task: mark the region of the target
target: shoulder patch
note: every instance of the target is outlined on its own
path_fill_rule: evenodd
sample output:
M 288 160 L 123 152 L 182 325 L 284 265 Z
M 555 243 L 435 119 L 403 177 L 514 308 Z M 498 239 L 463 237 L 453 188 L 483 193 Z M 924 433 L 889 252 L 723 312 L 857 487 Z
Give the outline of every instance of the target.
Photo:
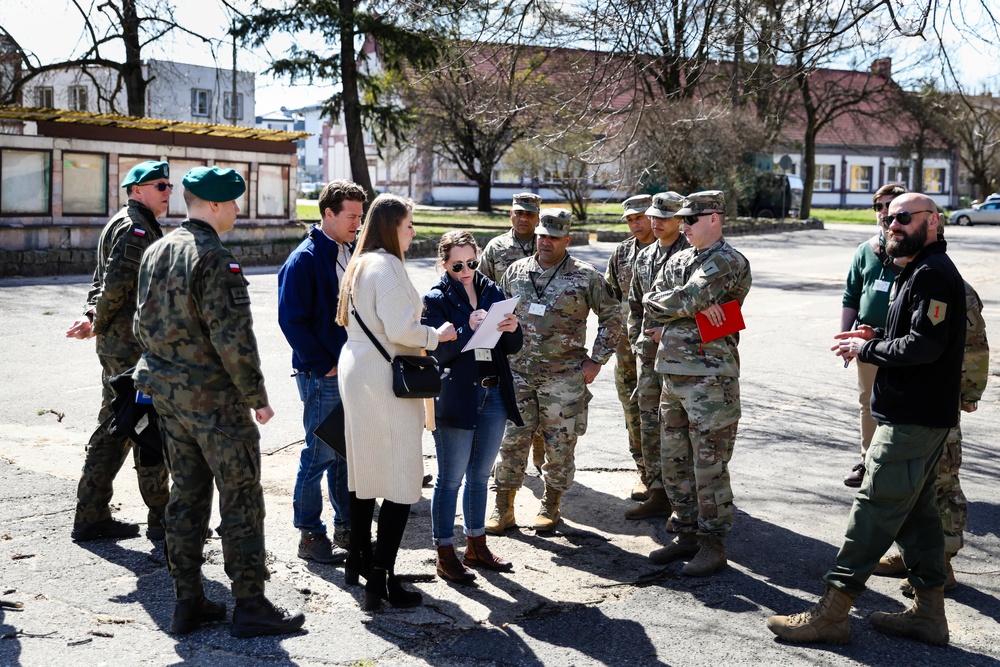
M 241 265 L 237 262 L 230 262 L 228 265 L 228 269 L 230 273 L 238 274 L 241 273 Z
M 250 299 L 247 287 L 242 285 L 240 286 L 233 286 L 229 287 L 230 299 L 234 305 L 241 306 L 250 304 Z
M 133 235 L 137 236 L 141 238 L 146 236 L 146 231 L 138 227 L 134 227 L 133 230 Z
M 929 303 L 927 314 L 928 317 L 932 322 L 935 326 L 946 319 L 947 304 L 941 301 L 932 298 Z
M 702 266 L 703 273 L 707 276 L 713 275 L 719 271 L 719 268 L 714 260 Z
M 138 265 L 141 261 L 144 250 L 142 246 L 131 243 L 126 243 L 124 251 L 124 261 L 129 264 Z

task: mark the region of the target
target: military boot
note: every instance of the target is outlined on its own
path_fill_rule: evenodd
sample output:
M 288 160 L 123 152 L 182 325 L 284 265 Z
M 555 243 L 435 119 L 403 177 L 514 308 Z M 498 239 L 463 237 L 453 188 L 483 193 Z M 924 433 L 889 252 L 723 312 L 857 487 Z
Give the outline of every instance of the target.
M 632 500 L 643 502 L 647 501 L 650 497 L 650 493 L 651 491 L 647 484 L 646 480 L 641 476 L 639 481 L 633 488 L 630 494 Z
M 947 567 L 947 577 L 942 589 L 946 592 L 954 591 L 957 587 L 957 581 L 951 563 L 952 554 L 948 554 L 946 563 Z M 907 577 L 900 581 L 900 588 L 903 595 L 910 598 L 914 598 L 914 588 L 910 583 Z
M 624 514 L 626 519 L 633 520 L 637 520 L 655 517 L 669 517 L 672 511 L 672 507 L 664 489 L 662 488 L 654 488 L 649 490 L 649 498 L 644 502 L 639 505 L 626 510 Z
M 726 567 L 728 563 L 726 557 L 724 544 L 722 538 L 701 537 L 699 541 L 699 549 L 695 557 L 682 568 L 681 573 L 686 576 L 697 577 L 703 577 L 708 576 Z
M 305 618 L 301 612 L 289 611 L 274 605 L 263 595 L 259 595 L 248 598 L 238 598 L 234 609 L 230 631 L 231 636 L 239 638 L 250 638 L 259 636 L 289 634 L 297 631 L 303 626 Z
M 905 577 L 907 573 L 907 568 L 903 561 L 901 554 L 897 552 L 891 555 L 882 557 L 880 560 L 873 573 L 880 576 L 899 577 Z
M 204 624 L 220 622 L 226 619 L 227 612 L 225 604 L 210 601 L 203 595 L 195 598 L 180 600 L 176 602 L 171 621 L 170 632 L 174 634 L 186 634 L 195 630 Z
M 516 493 L 516 489 L 498 489 L 496 493 L 496 499 L 494 511 L 491 516 L 485 523 L 485 532 L 494 535 L 500 535 L 506 530 L 516 526 L 514 510 L 514 500 Z
M 886 634 L 910 638 L 934 645 L 947 645 L 949 641 L 949 632 L 944 607 L 944 593 L 943 587 L 914 589 L 915 597 L 913 606 L 901 613 L 874 612 L 869 620 L 877 630 Z
M 553 487 L 546 485 L 540 508 L 538 514 L 535 518 L 532 526 L 536 532 L 546 532 L 554 530 L 560 519 L 560 502 L 563 491 L 554 489 Z
M 854 596 L 828 585 L 824 596 L 809 610 L 789 616 L 771 616 L 767 621 L 767 627 L 776 635 L 783 640 L 794 643 L 816 643 L 845 644 L 850 641 L 850 622 L 849 615 Z
M 693 557 L 699 552 L 699 546 L 697 536 L 693 533 L 678 533 L 671 542 L 664 547 L 653 551 L 649 555 L 650 560 L 654 563 L 660 565 L 667 564 L 677 560 Z

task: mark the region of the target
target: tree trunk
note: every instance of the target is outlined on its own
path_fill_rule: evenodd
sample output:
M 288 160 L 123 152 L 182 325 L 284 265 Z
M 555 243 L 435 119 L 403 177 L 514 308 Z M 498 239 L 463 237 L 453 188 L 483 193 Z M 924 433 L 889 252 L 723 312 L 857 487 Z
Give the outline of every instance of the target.
M 146 116 L 145 97 L 147 82 L 143 77 L 139 28 L 139 19 L 137 15 L 135 0 L 123 0 L 122 7 L 122 36 L 125 49 L 125 58 L 119 71 L 124 81 L 127 96 L 128 116 L 142 117 Z
M 365 150 L 363 130 L 361 121 L 357 74 L 357 65 L 354 47 L 354 32 L 355 22 L 354 18 L 355 0 L 338 0 L 342 18 L 340 28 L 341 60 L 342 109 L 353 181 L 362 187 L 369 195 L 369 202 L 374 198 L 375 192 L 371 182 Z
M 478 189 L 477 211 L 488 213 L 492 212 L 491 196 L 492 176 L 492 170 L 484 170 L 481 176 L 477 181 Z

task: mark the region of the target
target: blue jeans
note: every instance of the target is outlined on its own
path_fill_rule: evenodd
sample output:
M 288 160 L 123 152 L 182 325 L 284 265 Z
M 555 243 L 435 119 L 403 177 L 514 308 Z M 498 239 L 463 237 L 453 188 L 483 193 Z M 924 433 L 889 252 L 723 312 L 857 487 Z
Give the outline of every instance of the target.
M 453 544 L 454 526 L 458 491 L 465 476 L 463 511 L 465 535 L 473 537 L 485 534 L 484 528 L 488 491 L 488 479 L 503 437 L 507 418 L 499 387 L 484 388 L 477 388 L 477 426 L 471 430 L 440 426 L 433 432 L 436 448 L 438 472 L 431 505 L 432 530 L 435 544 L 445 546 Z
M 334 512 L 334 525 L 337 530 L 350 529 L 347 463 L 329 447 L 316 437 L 313 432 L 341 401 L 336 375 L 327 377 L 301 372 L 295 375 L 300 397 L 304 404 L 303 419 L 305 430 L 305 443 L 301 451 L 298 471 L 293 494 L 293 519 L 295 527 L 303 531 L 326 534 L 327 530 L 322 518 L 323 505 L 322 490 L 323 476 L 327 477 L 328 493 Z

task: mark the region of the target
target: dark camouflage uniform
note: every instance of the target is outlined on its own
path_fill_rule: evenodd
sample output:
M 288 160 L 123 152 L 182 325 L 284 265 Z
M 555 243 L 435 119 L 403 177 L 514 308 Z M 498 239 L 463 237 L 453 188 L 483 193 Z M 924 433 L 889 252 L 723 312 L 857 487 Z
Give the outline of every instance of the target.
M 662 247 L 655 243 L 641 250 L 636 257 L 632 281 L 628 295 L 628 341 L 636 360 L 636 401 L 639 409 L 641 444 L 641 450 L 647 485 L 651 488 L 662 488 L 659 406 L 662 389 L 662 375 L 654 369 L 657 344 L 643 333 L 646 329 L 660 326 L 645 314 L 642 297 L 651 290 L 655 277 L 661 273 L 668 259 L 677 252 L 689 247 L 686 237 L 681 233 L 670 247 Z
M 634 236 L 617 245 L 609 258 L 605 276 L 615 296 L 621 303 L 623 318 L 623 332 L 616 350 L 615 382 L 619 400 L 622 404 L 629 443 L 629 451 L 636 465 L 643 482 L 648 484 L 647 472 L 644 464 L 642 452 L 639 407 L 636 394 L 637 378 L 636 358 L 629 343 L 629 337 L 625 324 L 628 317 L 628 296 L 632 281 L 634 265 L 639 252 L 650 244 L 640 244 Z
M 959 474 L 962 458 L 962 438 L 960 422 L 949 431 L 939 463 L 937 479 L 935 485 L 945 539 L 945 552 L 954 556 L 964 545 L 964 533 L 967 523 L 967 501 L 960 485 Z M 977 404 L 986 388 L 989 372 L 989 350 L 985 322 L 982 315 L 983 303 L 974 288 L 966 282 L 967 326 L 961 390 L 961 406 Z
M 234 256 L 223 246 L 216 231 L 203 221 L 189 220 L 150 249 L 141 264 L 136 332 L 144 350 L 135 375 L 136 387 L 152 395 L 166 443 L 173 484 L 166 512 L 166 543 L 168 563 L 177 599 L 188 599 L 203 594 L 201 572 L 204 539 L 211 512 L 213 488 L 218 486 L 224 561 L 235 598 L 261 595 L 269 575 L 265 563 L 263 523 L 265 513 L 260 474 L 259 432 L 249 412 L 268 405 L 252 321 L 247 283 Z
M 532 256 L 536 249 L 534 236 L 528 241 L 523 243 L 515 237 L 513 228 L 506 233 L 492 239 L 483 251 L 480 257 L 479 271 L 495 282 L 499 283 L 501 278 L 507 269 L 516 261 Z
M 722 538 L 727 536 L 733 521 L 733 497 L 728 470 L 740 416 L 738 334 L 702 343 L 694 315 L 710 306 L 735 300 L 742 304 L 750 288 L 751 276 L 749 261 L 721 238 L 706 250 L 690 248 L 672 256 L 644 299 L 647 314 L 664 328 L 657 351 L 655 369 L 664 375 L 660 409 L 661 433 L 661 462 L 664 487 L 674 509 L 676 526 L 680 532 L 695 532 L 705 537 Z
M 114 395 L 108 379 L 133 368 L 142 353 L 132 331 L 139 263 L 148 246 L 163 236 L 153 212 L 135 200 L 129 200 L 128 205 L 107 223 L 100 237 L 97 252 L 97 265 L 84 312 L 93 312 L 93 331 L 96 335 L 96 348 L 102 368 L 102 402 L 98 417 L 99 425 L 88 443 L 83 471 L 78 485 L 75 524 L 91 524 L 109 518 L 114 479 L 122 467 L 131 448 L 138 479 L 140 493 L 149 510 L 147 518 L 150 526 L 156 526 L 162 518 L 168 495 L 168 478 L 166 466 L 161 463 L 141 465 L 139 448 L 126 437 L 109 433 L 113 415 L 111 405 Z
M 510 357 L 517 404 L 525 425 L 518 428 L 508 421 L 495 474 L 497 489 L 519 489 L 522 485 L 532 435 L 539 427 L 544 437 L 546 464 L 542 467 L 545 484 L 557 490 L 567 490 L 572 484 L 575 471 L 574 450 L 578 436 L 587 430 L 587 406 L 592 395 L 585 382 L 582 365 L 588 357 L 600 365 L 609 360 L 619 340 L 622 323 L 620 306 L 607 283 L 596 268 L 567 254 L 564 262 L 545 271 L 533 256 L 513 264 L 501 278 L 500 286 L 510 296 L 521 295 L 516 313 L 523 331 L 524 343 L 520 352 Z M 586 348 L 586 323 L 590 310 L 598 315 L 599 330 L 590 356 Z M 545 304 L 545 315 L 528 314 L 532 303 Z

